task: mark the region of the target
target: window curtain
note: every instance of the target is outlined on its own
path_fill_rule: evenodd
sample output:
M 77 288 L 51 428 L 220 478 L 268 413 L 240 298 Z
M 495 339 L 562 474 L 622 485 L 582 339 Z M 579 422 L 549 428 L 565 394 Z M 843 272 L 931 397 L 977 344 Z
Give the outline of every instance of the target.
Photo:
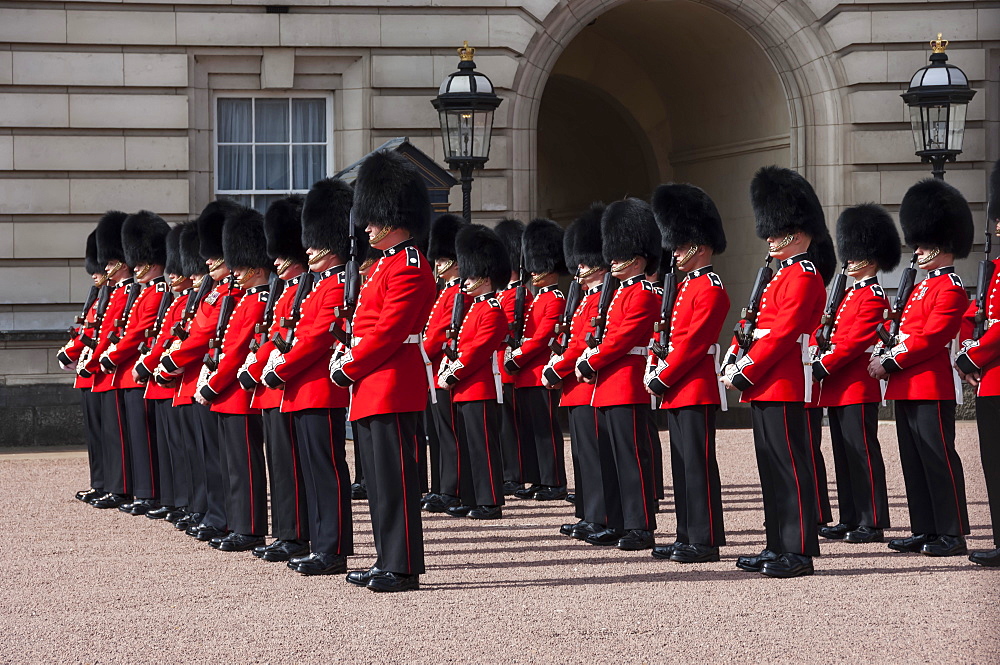
M 248 190 L 253 188 L 252 175 L 252 149 L 249 145 L 252 141 L 252 99 L 220 98 L 218 102 L 218 180 L 217 188 L 221 191 Z M 248 145 L 222 145 L 229 143 L 244 143 Z

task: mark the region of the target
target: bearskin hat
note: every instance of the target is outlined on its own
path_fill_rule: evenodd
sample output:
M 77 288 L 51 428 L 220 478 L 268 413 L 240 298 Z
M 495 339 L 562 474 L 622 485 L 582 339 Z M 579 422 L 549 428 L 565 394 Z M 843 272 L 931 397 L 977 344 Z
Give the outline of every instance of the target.
M 671 252 L 677 247 L 687 244 L 712 247 L 714 254 L 721 254 L 725 251 L 727 243 L 721 217 L 713 200 L 702 189 L 689 184 L 669 183 L 660 185 L 654 192 L 651 203 L 656 221 L 661 231 L 663 249 L 667 252 Z
M 539 274 L 554 272 L 565 275 L 567 271 L 562 243 L 564 232 L 563 228 L 557 223 L 547 219 L 539 218 L 533 220 L 526 226 L 522 239 L 522 248 L 525 270 L 530 273 Z
M 164 265 L 164 273 L 168 275 L 185 275 L 180 248 L 180 237 L 183 230 L 184 224 L 179 224 L 170 228 L 166 238 L 166 261 Z
M 662 252 L 661 235 L 652 210 L 648 203 L 638 198 L 629 198 L 609 204 L 604 211 L 601 220 L 601 234 L 603 238 L 603 256 L 606 264 L 628 260 L 636 256 L 643 256 L 647 262 L 645 273 L 652 274 L 658 271 Z
M 506 218 L 497 223 L 493 230 L 501 240 L 507 249 L 509 260 L 513 270 L 518 270 L 521 264 L 522 254 L 522 237 L 526 226 L 519 220 L 510 218 Z
M 154 213 L 146 210 L 142 210 L 134 214 L 128 216 L 122 226 L 122 242 L 127 265 L 134 266 L 149 264 L 156 265 L 166 265 L 166 236 L 170 229 L 166 221 Z
M 509 280 L 511 269 L 507 248 L 494 231 L 482 225 L 476 224 L 467 224 L 463 223 L 455 238 L 455 244 L 460 277 L 463 280 L 471 278 L 488 277 L 491 281 L 493 288 L 497 290 L 504 288 Z
M 839 216 L 836 227 L 837 247 L 841 261 L 874 261 L 882 272 L 890 272 L 898 266 L 901 256 L 901 239 L 892 218 L 884 208 L 874 203 L 865 203 L 847 209 Z
M 128 215 L 122 211 L 107 211 L 99 221 L 96 231 L 97 251 L 97 259 L 102 268 L 112 261 L 118 261 L 125 262 L 125 256 L 122 244 L 122 227 Z
M 829 284 L 837 270 L 837 263 L 833 240 L 829 233 L 827 232 L 813 238 L 807 251 L 808 258 L 815 266 L 823 280 L 825 286 Z
M 86 242 L 85 255 L 85 268 L 88 274 L 92 275 L 94 274 L 105 273 L 104 266 L 99 263 L 98 258 L 97 233 L 96 229 L 88 235 Z
M 346 261 L 350 252 L 350 220 L 354 196 L 351 186 L 339 179 L 328 178 L 316 182 L 306 196 L 302 211 L 302 245 L 307 248 L 327 249 Z M 365 223 L 355 215 L 358 263 L 363 262 L 369 251 L 368 236 L 364 231 Z
M 369 224 L 405 229 L 419 242 L 426 237 L 430 222 L 430 201 L 425 182 L 416 167 L 401 153 L 393 151 L 375 151 L 366 158 L 359 168 L 355 182 L 354 211 L 361 228 Z
M 994 165 L 990 177 L 988 197 L 988 207 L 987 214 L 991 224 L 995 224 L 996 220 L 1000 219 L 1000 159 Z M 995 230 L 991 228 L 991 233 Z
M 576 258 L 574 249 L 578 228 L 576 222 L 572 222 L 565 230 L 563 237 L 563 252 L 564 258 L 568 271 L 575 276 L 578 270 L 579 262 Z
M 260 268 L 273 270 L 273 263 L 266 250 L 267 241 L 265 233 L 263 216 L 254 209 L 244 208 L 235 214 L 227 215 L 223 229 L 222 237 L 223 255 L 229 268 Z
M 204 260 L 217 259 L 224 255 L 222 241 L 223 226 L 227 217 L 239 212 L 243 207 L 235 202 L 227 199 L 218 199 L 209 203 L 202 211 L 197 220 L 197 226 L 199 237 L 199 249 Z
M 756 235 L 763 240 L 769 237 L 780 237 L 800 230 L 815 238 L 827 232 L 823 209 L 810 183 L 798 173 L 792 170 L 776 166 L 768 166 L 760 169 L 755 175 L 751 184 L 751 202 L 756 221 Z
M 182 274 L 189 276 L 203 275 L 207 273 L 207 267 L 200 251 L 200 239 L 197 221 L 193 220 L 182 225 L 179 242 L 181 260 Z
M 433 220 L 430 225 L 429 243 L 427 257 L 432 261 L 439 259 L 457 260 L 456 240 L 457 234 L 467 224 L 463 217 L 449 213 L 445 213 Z
M 265 249 L 273 261 L 279 258 L 289 259 L 304 266 L 307 262 L 306 253 L 301 241 L 301 215 L 304 199 L 302 195 L 294 194 L 289 196 L 275 200 L 269 205 L 264 216 L 264 228 L 267 241 Z
M 904 196 L 899 211 L 899 217 L 906 244 L 914 248 L 921 245 L 940 248 L 944 252 L 953 254 L 957 259 L 966 258 L 971 251 L 975 230 L 971 211 L 966 200 L 956 188 L 942 180 L 927 178 L 913 185 Z
M 567 258 L 567 264 L 571 269 L 581 264 L 590 267 L 599 267 L 607 269 L 609 266 L 603 257 L 603 245 L 601 235 L 601 219 L 606 206 L 601 202 L 596 202 L 572 223 L 567 233 L 567 237 L 572 237 L 572 250 L 566 250 Z M 570 263 L 569 254 L 573 254 L 573 263 Z

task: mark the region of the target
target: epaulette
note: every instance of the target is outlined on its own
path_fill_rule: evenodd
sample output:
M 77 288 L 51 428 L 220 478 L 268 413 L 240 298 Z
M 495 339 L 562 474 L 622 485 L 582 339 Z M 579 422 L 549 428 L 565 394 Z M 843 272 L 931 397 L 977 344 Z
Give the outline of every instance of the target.
M 815 266 L 811 261 L 807 260 L 803 260 L 799 262 L 799 264 L 804 272 L 815 274 L 818 274 Z
M 415 247 L 407 247 L 406 250 L 407 265 L 413 267 L 420 267 L 421 263 L 420 258 L 420 254 L 419 250 Z
M 646 280 L 640 280 L 639 283 L 644 291 L 656 293 L 657 292 L 656 287 L 654 287 L 652 283 Z
M 880 298 L 884 298 L 885 294 L 883 288 L 878 284 L 872 284 L 871 288 L 874 295 Z
M 269 298 L 270 292 L 268 291 L 260 291 L 262 292 L 258 292 L 258 301 L 261 302 L 267 302 Z
M 956 273 L 949 273 L 949 276 L 953 284 L 958 287 L 964 288 L 964 284 L 960 276 Z
M 337 276 L 338 280 L 337 284 L 342 284 L 346 283 L 346 273 L 345 271 L 341 271 Z
M 487 301 L 490 307 L 495 308 L 501 308 L 501 306 L 498 300 L 494 297 L 493 298 L 489 298 Z
M 724 288 L 723 283 L 720 276 L 714 272 L 705 273 L 711 284 L 716 287 L 720 288 Z

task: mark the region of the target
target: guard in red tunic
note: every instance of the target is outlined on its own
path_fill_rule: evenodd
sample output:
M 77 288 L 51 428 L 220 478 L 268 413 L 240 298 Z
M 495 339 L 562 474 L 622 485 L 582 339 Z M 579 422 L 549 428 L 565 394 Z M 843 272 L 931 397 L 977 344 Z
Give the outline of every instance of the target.
M 264 221 L 268 257 L 273 261 L 276 273 L 262 321 L 257 324 L 250 352 L 238 377 L 244 388 L 253 391 L 252 408 L 261 409 L 264 429 L 265 456 L 270 490 L 270 508 L 271 530 L 275 540 L 267 546 L 256 547 L 252 554 L 266 561 L 286 561 L 291 558 L 308 554 L 309 524 L 306 491 L 301 462 L 295 440 L 293 418 L 290 413 L 282 413 L 280 408 L 284 392 L 261 383 L 264 368 L 279 344 L 289 341 L 289 329 L 295 330 L 301 318 L 301 302 L 312 285 L 313 275 L 306 276 L 308 259 L 301 241 L 301 214 L 303 197 L 298 194 L 274 201 L 266 210 Z
M 956 366 L 967 382 L 977 388 L 976 411 L 982 465 L 984 470 L 993 528 L 994 549 L 970 553 L 969 559 L 974 563 L 989 567 L 1000 567 L 1000 442 L 997 437 L 1000 426 L 1000 363 L 1000 301 L 1000 258 L 990 261 L 992 268 L 992 276 L 989 284 L 980 284 L 978 288 L 983 289 L 982 312 L 974 301 L 968 310 L 962 330 L 962 350 L 956 358 Z M 994 166 L 991 174 L 988 211 L 988 231 L 1000 238 L 1000 160 Z
M 378 556 L 372 569 L 349 573 L 348 582 L 378 591 L 405 591 L 419 588 L 419 575 L 424 572 L 424 552 L 419 500 L 417 421 L 426 405 L 427 393 L 418 382 L 426 375 L 429 387 L 433 378 L 420 339 L 436 293 L 433 273 L 426 257 L 414 245 L 414 239 L 423 237 L 429 226 L 430 205 L 427 189 L 417 169 L 401 153 L 380 151 L 368 156 L 359 168 L 352 213 L 359 225 L 365 223 L 371 246 L 384 252 L 363 285 L 354 316 L 351 348 L 331 364 L 331 377 L 337 385 L 351 388 L 350 416 L 367 483 L 371 518 Z
M 889 541 L 889 548 L 901 552 L 918 552 L 931 556 L 954 556 L 968 554 L 964 535 L 970 532 L 962 463 L 955 449 L 955 408 L 961 385 L 952 365 L 953 343 L 957 339 L 969 301 L 962 280 L 954 270 L 954 260 L 969 256 L 975 234 L 970 208 L 958 190 L 942 180 L 928 178 L 910 188 L 901 202 L 899 217 L 906 244 L 914 248 L 918 267 L 928 274 L 911 293 L 900 318 L 898 335 L 887 345 L 879 345 L 868 372 L 877 379 L 888 379 L 885 397 L 894 401 L 897 434 L 906 490 L 912 536 Z
M 104 265 L 111 291 L 97 331 L 96 343 L 86 362 L 78 365 L 77 372 L 83 379 L 93 379 L 92 394 L 101 396 L 101 420 L 105 494 L 91 501 L 93 506 L 104 509 L 116 508 L 131 501 L 132 483 L 128 436 L 123 393 L 113 385 L 113 375 L 102 370 L 101 357 L 114 342 L 118 327 L 124 324 L 123 316 L 130 294 L 138 295 L 139 286 L 135 285 L 132 270 L 126 264 L 120 231 L 128 215 L 118 211 L 108 211 L 99 222 L 97 229 L 98 262 Z
M 716 455 L 716 416 L 725 396 L 718 381 L 718 340 L 730 306 L 730 301 L 721 279 L 713 270 L 713 257 L 724 252 L 727 244 L 721 218 L 712 199 L 702 189 L 686 184 L 666 184 L 658 187 L 652 198 L 652 206 L 663 237 L 664 250 L 672 252 L 677 269 L 686 275 L 679 285 L 672 307 L 665 358 L 650 356 L 655 361 L 647 375 L 646 384 L 650 392 L 662 397 L 662 408 L 667 411 L 677 535 L 674 544 L 652 548 L 653 557 L 684 563 L 719 561 L 719 546 L 726 544 L 719 470 Z
M 524 489 L 523 480 L 524 461 L 520 450 L 518 430 L 514 409 L 514 377 L 504 369 L 504 357 L 510 343 L 506 342 L 498 354 L 504 397 L 501 407 L 501 447 L 504 475 L 504 496 L 514 495 L 517 490 Z M 523 319 L 515 324 L 515 314 L 518 307 L 518 294 L 520 286 L 522 315 L 530 306 L 534 296 L 521 279 L 522 255 L 523 222 L 515 219 L 503 219 L 493 229 L 506 247 L 512 271 L 507 285 L 497 290 L 496 297 L 507 318 L 509 331 L 523 326 Z M 529 467 L 535 466 L 536 462 L 530 461 Z M 513 337 L 508 335 L 508 341 Z
M 622 518 L 609 516 L 606 529 L 588 536 L 585 541 L 594 545 L 614 545 L 623 550 L 652 549 L 657 507 L 650 435 L 652 412 L 643 381 L 648 347 L 660 306 L 660 297 L 644 276 L 657 271 L 661 252 L 661 235 L 649 204 L 638 199 L 630 198 L 609 204 L 602 215 L 603 255 L 612 275 L 621 281 L 605 311 L 599 313 L 596 329 L 576 365 L 577 380 L 595 385 L 591 405 L 596 407 L 608 433 L 614 460 L 613 467 L 603 472 L 616 474 Z
M 808 339 L 820 320 L 825 300 L 823 280 L 808 253 L 812 239 L 828 235 L 822 208 L 810 184 L 801 175 L 788 169 L 773 166 L 763 168 L 755 175 L 751 185 L 751 202 L 756 216 L 756 235 L 768 243 L 769 258 L 779 260 L 778 269 L 763 292 L 754 328 L 735 338 L 722 373 L 725 385 L 742 391 L 742 401 L 750 403 L 759 475 L 761 479 L 767 540 L 765 549 L 758 555 L 738 557 L 737 567 L 772 577 L 793 577 L 813 574 L 812 557 L 819 554 L 817 527 L 818 516 L 805 409 L 812 378 L 805 374 L 803 360 L 808 358 Z
M 529 487 L 516 491 L 515 496 L 522 499 L 553 500 L 564 499 L 567 494 L 563 435 L 557 415 L 559 393 L 543 387 L 541 373 L 550 356 L 549 344 L 555 336 L 555 328 L 563 316 L 566 298 L 558 288 L 558 277 L 567 273 L 562 243 L 564 231 L 556 222 L 545 219 L 535 219 L 526 226 L 522 241 L 525 270 L 530 273 L 532 286 L 536 288 L 535 298 L 526 306 L 522 339 L 513 341 L 514 346 L 506 350 L 504 365 L 506 371 L 514 376 L 514 408 L 521 460 L 522 482 L 531 483 Z
M 262 381 L 269 386 L 283 386 L 281 413 L 293 419 L 295 441 L 299 454 L 306 494 L 310 548 L 308 555 L 291 557 L 287 566 L 304 575 L 338 574 L 347 572 L 347 556 L 354 554 L 350 475 L 346 459 L 346 413 L 350 400 L 349 391 L 330 382 L 329 371 L 331 349 L 344 334 L 345 324 L 342 314 L 345 288 L 345 263 L 350 257 L 351 242 L 349 224 L 353 195 L 350 187 L 340 180 L 326 179 L 316 183 L 306 197 L 302 218 L 302 240 L 316 281 L 302 300 L 293 339 L 285 338 L 284 353 L 277 349 L 271 356 Z M 358 261 L 362 262 L 368 245 L 360 235 Z
M 583 292 L 579 303 L 572 315 L 568 339 L 556 341 L 565 347 L 562 354 L 556 349 L 543 370 L 542 376 L 545 387 L 561 391 L 560 406 L 567 407 L 575 476 L 575 514 L 579 521 L 562 525 L 559 532 L 580 540 L 608 528 L 610 520 L 621 515 L 616 474 L 604 472 L 614 470 L 614 457 L 606 426 L 593 403 L 594 384 L 579 381 L 575 374 L 575 367 L 580 357 L 588 347 L 588 339 L 592 336 L 602 294 L 602 282 L 610 267 L 603 257 L 601 231 L 601 217 L 604 211 L 603 203 L 596 203 L 567 229 L 564 250 L 568 267 L 575 271 Z
M 226 511 L 228 477 L 221 458 L 218 414 L 205 405 L 194 401 L 205 358 L 210 349 L 210 341 L 217 345 L 221 340 L 218 324 L 222 307 L 226 302 L 232 309 L 242 296 L 242 289 L 231 283 L 230 270 L 224 259 L 222 238 L 223 226 L 227 218 L 243 213 L 245 208 L 231 201 L 221 199 L 208 204 L 199 217 L 196 224 L 200 254 L 206 264 L 210 281 L 204 285 L 212 290 L 202 299 L 196 298 L 197 309 L 182 339 L 178 338 L 161 358 L 155 374 L 159 382 L 180 380 L 175 406 L 189 404 L 197 417 L 196 448 L 191 464 L 193 469 L 204 469 L 204 482 L 197 476 L 195 483 L 204 483 L 204 502 L 193 507 L 195 514 L 202 514 L 202 522 L 187 527 L 186 534 L 206 542 L 226 536 L 228 532 Z
M 446 356 L 446 351 L 453 353 L 454 340 L 447 335 L 456 333 L 453 317 L 457 314 L 462 317 L 473 299 L 463 292 L 460 285 L 455 239 L 458 231 L 467 224 L 460 216 L 445 213 L 431 222 L 428 252 L 428 258 L 434 262 L 435 274 L 444 284 L 432 308 L 423 336 L 424 350 L 431 362 L 431 368 L 436 377 Z M 431 471 L 430 493 L 422 500 L 424 509 L 430 512 L 441 512 L 461 505 L 459 497 L 464 475 L 468 476 L 468 459 L 462 450 L 455 420 L 455 410 L 449 390 L 438 387 L 435 391 L 435 400 L 428 404 L 430 418 L 424 419 L 433 426 L 429 432 Z
M 878 434 L 878 411 L 881 394 L 880 382 L 867 374 L 867 365 L 878 338 L 876 331 L 889 305 L 877 276 L 878 272 L 892 272 L 899 263 L 901 242 L 893 220 L 884 209 L 874 204 L 863 204 L 843 211 L 837 223 L 838 254 L 847 264 L 847 275 L 856 280 L 843 296 L 830 329 L 829 339 L 819 348 L 812 366 L 814 379 L 820 382 L 815 391 L 819 407 L 828 409 L 840 514 L 839 524 L 818 529 L 821 536 L 853 543 L 882 542 L 884 529 L 890 525 L 885 470 Z
M 69 341 L 57 352 L 56 357 L 62 369 L 75 372 L 80 365 L 86 363 L 95 342 L 98 328 L 98 310 L 102 301 L 106 304 L 110 293 L 110 287 L 105 285 L 107 277 L 103 267 L 98 263 L 96 230 L 88 234 L 85 251 L 85 267 L 94 282 L 82 311 L 76 318 Z M 100 397 L 92 394 L 93 377 L 84 378 L 78 375 L 74 378 L 74 387 L 81 390 L 81 403 L 87 446 L 90 481 L 90 487 L 74 494 L 78 500 L 89 502 L 104 495 L 103 462 Z
M 458 232 L 456 240 L 457 257 L 463 293 L 473 297 L 455 337 L 454 358 L 445 357 L 437 377 L 437 384 L 451 392 L 451 400 L 454 405 L 462 454 L 466 456 L 460 490 L 461 504 L 448 509 L 449 514 L 483 520 L 501 518 L 504 501 L 500 440 L 500 402 L 503 393 L 496 354 L 508 332 L 507 319 L 494 295 L 496 285 L 506 285 L 511 272 L 506 248 L 493 231 L 481 225 L 466 225 Z

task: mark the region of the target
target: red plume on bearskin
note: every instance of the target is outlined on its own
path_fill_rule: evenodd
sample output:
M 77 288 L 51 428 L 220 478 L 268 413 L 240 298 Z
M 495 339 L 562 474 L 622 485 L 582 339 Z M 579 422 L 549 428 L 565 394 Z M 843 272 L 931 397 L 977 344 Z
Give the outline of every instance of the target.
M 838 219 L 836 227 L 837 246 L 841 261 L 874 261 L 882 272 L 890 272 L 898 266 L 901 256 L 901 240 L 895 224 L 889 214 L 883 207 L 873 203 L 864 203 L 844 210 Z
M 966 200 L 956 188 L 942 180 L 927 178 L 913 185 L 904 196 L 899 211 L 899 217 L 906 244 L 914 248 L 919 246 L 936 247 L 960 259 L 968 257 L 972 247 L 975 231 L 971 210 Z

